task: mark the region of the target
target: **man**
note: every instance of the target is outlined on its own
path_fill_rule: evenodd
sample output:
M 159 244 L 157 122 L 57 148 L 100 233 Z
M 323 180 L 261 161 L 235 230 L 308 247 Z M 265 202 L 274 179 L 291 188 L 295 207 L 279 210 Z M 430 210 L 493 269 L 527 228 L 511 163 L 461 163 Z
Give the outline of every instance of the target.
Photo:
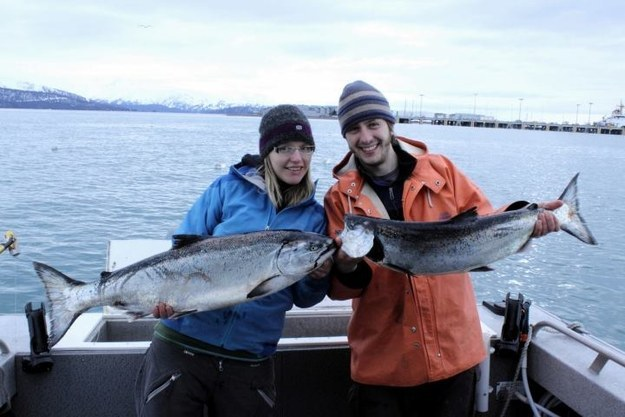
M 361 259 L 350 258 L 340 249 L 336 255 L 330 294 L 333 299 L 353 299 L 353 312 L 348 331 L 348 337 L 351 349 L 351 374 L 354 384 L 350 392 L 350 403 L 356 416 L 448 416 L 458 417 L 472 414 L 476 365 L 485 358 L 480 325 L 474 292 L 469 274 L 463 273 L 440 276 L 415 276 L 391 270 Z M 480 215 L 494 213 L 493 208 L 483 192 L 445 156 L 429 154 L 425 143 L 393 135 L 395 118 L 385 97 L 374 87 L 361 80 L 346 85 L 339 101 L 338 116 L 342 134 L 351 150 L 332 172 L 338 181 L 326 193 L 324 204 L 328 220 L 328 234 L 334 238 L 344 228 L 343 220 L 345 213 L 407 221 L 436 221 L 448 219 L 475 206 Z M 560 229 L 555 216 L 548 211 L 541 214 L 535 226 L 533 238 Z M 538 205 L 552 211 L 563 202 L 553 201 Z M 510 207 L 516 208 L 526 203 L 519 202 Z

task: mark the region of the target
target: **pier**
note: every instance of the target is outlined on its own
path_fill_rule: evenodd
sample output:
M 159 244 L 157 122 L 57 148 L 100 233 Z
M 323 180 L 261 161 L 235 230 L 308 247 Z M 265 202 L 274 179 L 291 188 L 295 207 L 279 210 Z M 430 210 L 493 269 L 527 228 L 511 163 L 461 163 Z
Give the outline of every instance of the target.
M 622 127 L 579 124 L 557 123 L 518 121 L 500 121 L 481 117 L 478 115 L 464 115 L 467 117 L 457 117 L 457 115 L 436 115 L 432 117 L 408 118 L 398 118 L 398 123 L 420 123 L 436 125 L 456 126 L 482 128 L 505 129 L 530 130 L 554 132 L 584 133 L 591 134 L 616 135 L 625 135 L 625 128 Z

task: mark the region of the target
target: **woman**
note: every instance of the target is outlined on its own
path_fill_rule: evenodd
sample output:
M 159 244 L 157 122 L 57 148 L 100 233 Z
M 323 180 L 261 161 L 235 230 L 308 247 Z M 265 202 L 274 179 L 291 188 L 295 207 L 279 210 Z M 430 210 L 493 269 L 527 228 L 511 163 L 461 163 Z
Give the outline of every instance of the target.
M 201 312 L 174 319 L 165 319 L 174 313 L 169 305 L 160 304 L 154 308 L 154 315 L 163 319 L 156 326 L 152 342 L 138 376 L 136 387 L 136 408 L 139 416 L 202 416 L 205 406 L 210 417 L 237 416 L 271 416 L 276 396 L 274 380 L 273 356 L 284 325 L 286 311 L 294 306 L 309 307 L 323 300 L 329 285 L 328 274 L 332 262 L 327 262 L 309 276 L 278 292 L 253 301 L 218 310 Z M 280 105 L 269 110 L 262 118 L 259 129 L 259 156 L 246 155 L 240 163 L 231 167 L 229 173 L 215 180 L 190 209 L 176 233 L 219 236 L 273 229 L 289 229 L 325 233 L 326 225 L 323 207 L 314 199 L 315 189 L 310 172 L 310 165 L 315 145 L 310 125 L 305 115 L 294 105 Z

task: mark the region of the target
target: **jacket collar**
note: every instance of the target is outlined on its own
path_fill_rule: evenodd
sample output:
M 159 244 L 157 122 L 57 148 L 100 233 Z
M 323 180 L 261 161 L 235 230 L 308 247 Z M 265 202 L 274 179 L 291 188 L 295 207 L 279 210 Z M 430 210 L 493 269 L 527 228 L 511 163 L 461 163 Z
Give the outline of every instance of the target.
M 425 143 L 399 136 L 396 136 L 400 147 L 402 149 L 417 159 L 422 155 L 428 154 L 427 146 Z M 351 151 L 349 151 L 340 163 L 338 163 L 333 169 L 333 176 L 338 179 L 342 176 L 347 174 L 351 171 L 357 171 L 356 159 Z
M 399 136 L 396 135 L 400 148 L 413 156 L 417 161 L 415 168 L 408 179 L 413 181 L 414 185 L 419 188 L 426 187 L 433 193 L 438 194 L 445 184 L 445 179 L 439 172 L 444 169 L 442 157 L 436 157 L 428 152 L 427 145 L 423 142 Z M 360 194 L 364 192 L 368 193 L 370 187 L 366 186 L 365 180 L 358 170 L 353 152 L 349 151 L 340 163 L 333 168 L 333 176 L 338 180 L 337 185 L 338 189 L 352 199 L 357 200 Z
M 266 186 L 264 178 L 259 173 L 257 167 L 244 164 L 243 162 L 230 166 L 230 174 L 250 183 L 266 194 Z M 313 189 L 311 195 L 307 198 L 301 201 L 298 205 L 310 204 L 312 202 L 316 202 L 315 198 L 318 180 L 313 180 Z

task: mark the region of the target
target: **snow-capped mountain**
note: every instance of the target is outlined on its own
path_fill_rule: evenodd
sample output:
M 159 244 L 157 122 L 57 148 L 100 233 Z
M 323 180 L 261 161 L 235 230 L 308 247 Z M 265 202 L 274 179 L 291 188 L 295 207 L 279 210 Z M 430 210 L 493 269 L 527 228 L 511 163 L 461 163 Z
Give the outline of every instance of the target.
M 162 112 L 195 113 L 258 116 L 263 114 L 270 106 L 255 104 L 234 104 L 221 101 L 210 103 L 188 96 L 172 96 L 160 102 L 150 103 L 126 100 L 121 98 L 110 101 L 98 99 L 89 99 L 73 93 L 43 86 L 38 86 L 28 83 L 21 83 L 15 87 L 3 86 L 0 82 L 0 108 L 84 110 L 131 111 L 144 112 Z M 323 118 L 336 117 L 336 106 L 321 106 L 299 105 L 300 109 L 309 117 L 318 117 Z
M 57 89 L 25 83 L 21 83 L 19 88 L 0 87 L 0 108 L 62 109 L 81 110 L 105 110 L 128 111 L 171 112 L 236 114 L 243 115 L 260 115 L 267 107 L 259 105 L 233 105 L 221 101 L 216 104 L 209 104 L 188 100 L 184 97 L 173 97 L 158 103 L 145 103 L 120 99 L 111 101 L 103 100 L 91 100 L 73 93 Z
M 85 110 L 127 110 L 106 103 L 89 100 L 76 94 L 60 90 L 48 88 L 43 88 L 35 90 L 26 90 L 0 87 L 0 108 L 21 108 L 44 109 L 62 109 Z

